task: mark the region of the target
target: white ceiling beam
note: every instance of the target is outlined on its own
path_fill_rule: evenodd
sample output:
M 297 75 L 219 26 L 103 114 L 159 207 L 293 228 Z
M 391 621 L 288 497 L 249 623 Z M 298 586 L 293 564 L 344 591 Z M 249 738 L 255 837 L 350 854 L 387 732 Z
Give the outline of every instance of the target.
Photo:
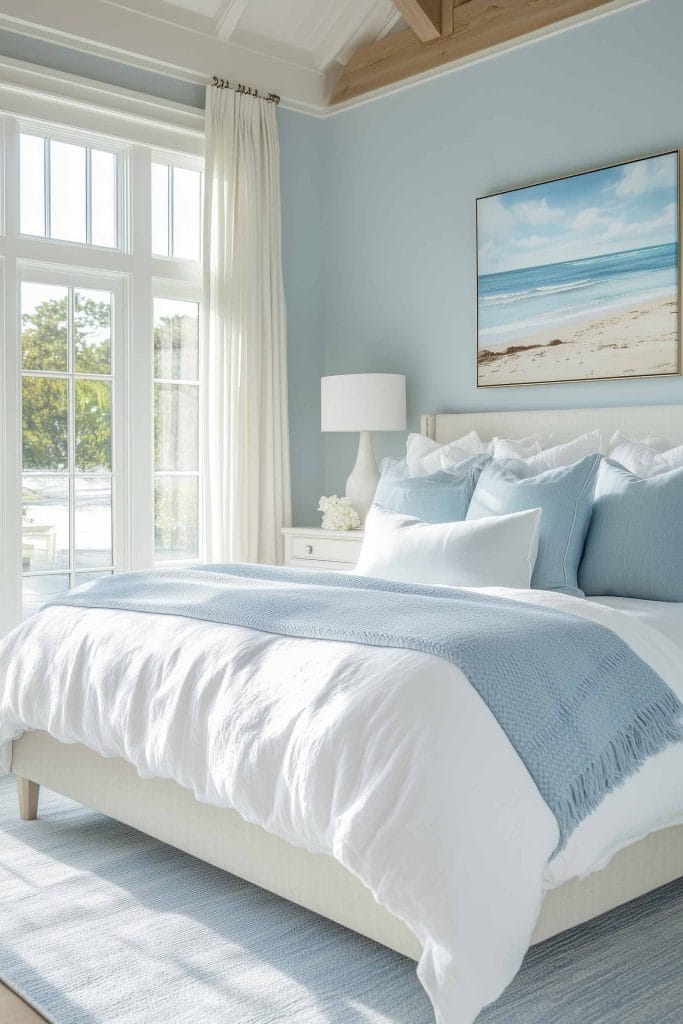
M 250 50 L 220 39 L 211 34 L 170 23 L 103 0 L 68 0 L 47 4 L 42 0 L 2 0 L 0 27 L 11 31 L 20 32 L 109 59 L 130 63 L 148 70 L 199 83 L 208 83 L 214 74 L 281 95 L 284 106 L 318 115 L 327 104 L 327 78 L 322 72 Z
M 323 43 L 318 49 L 316 56 L 316 68 L 326 69 L 335 61 L 344 65 L 356 49 L 365 44 L 384 38 L 400 20 L 401 15 L 391 0 L 380 0 L 373 5 L 369 13 L 362 11 L 360 17 L 355 18 L 352 23 L 347 23 L 346 30 L 340 32 L 336 24 Z
M 215 17 L 215 34 L 224 41 L 229 40 L 246 10 L 251 0 L 224 0 Z

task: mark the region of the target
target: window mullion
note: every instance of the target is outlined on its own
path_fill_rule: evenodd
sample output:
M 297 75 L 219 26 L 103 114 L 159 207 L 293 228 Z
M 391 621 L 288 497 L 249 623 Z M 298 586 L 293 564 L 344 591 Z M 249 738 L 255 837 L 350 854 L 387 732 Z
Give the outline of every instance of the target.
M 75 298 L 75 288 L 71 285 L 68 290 L 67 317 L 67 365 L 68 375 L 67 419 L 68 431 L 69 508 L 69 573 L 70 585 L 74 586 L 75 552 L 75 441 L 76 419 L 74 370 L 75 360 L 75 342 L 74 338 L 75 318 L 74 308 Z
M 174 170 L 173 165 L 169 165 L 168 168 L 168 257 L 174 257 L 174 237 L 173 214 L 174 177 Z
M 0 360 L 0 394 L 4 400 L 0 405 L 0 441 L 3 458 L 0 462 L 0 572 L 4 581 L 0 613 L 0 634 L 10 630 L 20 618 L 21 600 L 21 498 L 22 492 L 21 453 L 21 362 L 18 327 L 19 320 L 16 251 L 19 211 L 19 139 L 16 120 L 8 117 L 5 121 L 4 144 L 4 184 L 6 255 L 0 262 L 0 296 L 3 300 L 1 324 L 4 336 Z
M 86 149 L 86 175 L 85 190 L 86 212 L 86 244 L 91 246 L 92 242 L 92 151 L 89 145 Z
M 132 568 L 145 568 L 152 565 L 154 548 L 153 457 L 153 324 L 151 201 L 151 152 L 142 146 L 131 149 L 130 170 L 131 223 L 132 233 L 130 241 L 133 257 L 133 272 L 127 284 L 130 303 L 130 316 L 126 350 L 126 397 L 125 422 L 130 425 L 127 447 L 127 462 L 126 519 L 128 527 L 127 565 Z
M 50 140 L 46 138 L 44 141 L 44 186 L 45 236 L 50 238 L 51 233 L 51 169 Z

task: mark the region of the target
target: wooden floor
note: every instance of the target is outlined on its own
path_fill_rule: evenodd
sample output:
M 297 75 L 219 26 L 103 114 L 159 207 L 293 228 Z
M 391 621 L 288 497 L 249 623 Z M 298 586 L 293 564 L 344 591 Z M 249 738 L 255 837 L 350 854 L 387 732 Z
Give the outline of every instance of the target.
M 9 989 L 0 983 L 0 1023 L 5 1024 L 45 1024 L 45 1019 L 31 1008 Z

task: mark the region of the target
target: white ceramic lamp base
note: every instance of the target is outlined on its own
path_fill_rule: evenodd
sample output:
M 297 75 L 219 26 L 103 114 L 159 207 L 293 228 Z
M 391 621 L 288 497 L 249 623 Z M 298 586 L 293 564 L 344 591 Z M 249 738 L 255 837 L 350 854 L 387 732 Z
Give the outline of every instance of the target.
M 346 494 L 361 518 L 361 522 L 364 522 L 373 502 L 380 475 L 375 459 L 370 431 L 360 431 L 358 453 L 352 472 L 346 482 Z

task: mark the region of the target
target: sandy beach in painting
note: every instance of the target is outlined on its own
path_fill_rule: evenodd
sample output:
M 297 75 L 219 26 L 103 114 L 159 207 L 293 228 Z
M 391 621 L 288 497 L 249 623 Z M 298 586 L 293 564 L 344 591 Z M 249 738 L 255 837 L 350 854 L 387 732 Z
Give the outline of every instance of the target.
M 600 315 L 569 321 L 546 330 L 502 344 L 482 347 L 478 355 L 478 385 L 482 386 L 652 375 L 678 372 L 678 306 L 676 295 L 672 294 Z
M 477 381 L 479 387 L 663 375 L 679 373 L 679 333 L 678 154 L 668 153 L 484 197 L 477 202 L 477 302 L 478 306 Z

